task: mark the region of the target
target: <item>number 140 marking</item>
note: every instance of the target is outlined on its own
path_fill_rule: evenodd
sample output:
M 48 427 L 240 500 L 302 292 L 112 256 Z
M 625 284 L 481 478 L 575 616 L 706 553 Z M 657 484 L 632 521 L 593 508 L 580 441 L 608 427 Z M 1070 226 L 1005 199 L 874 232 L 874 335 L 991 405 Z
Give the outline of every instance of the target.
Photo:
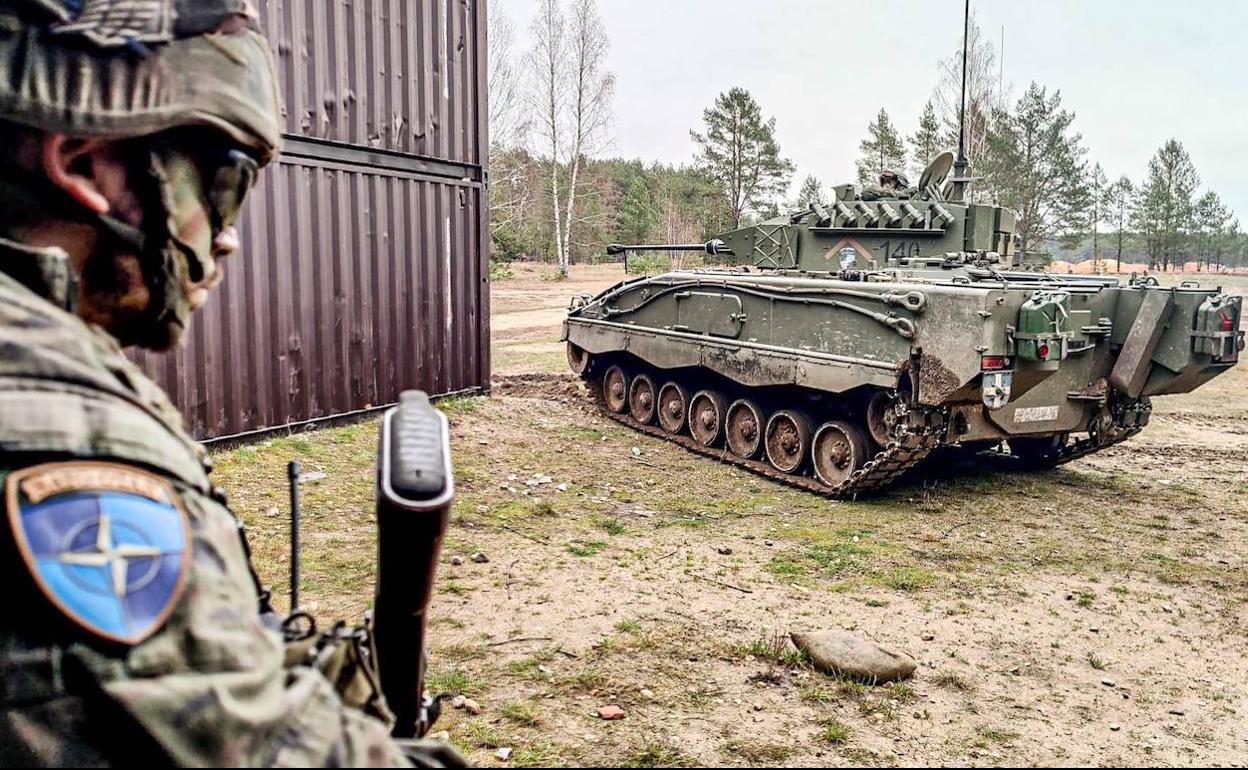
M 906 241 L 893 242 L 889 241 L 884 243 L 882 247 L 884 259 L 916 258 L 920 256 L 920 245 L 916 242 L 904 242 Z

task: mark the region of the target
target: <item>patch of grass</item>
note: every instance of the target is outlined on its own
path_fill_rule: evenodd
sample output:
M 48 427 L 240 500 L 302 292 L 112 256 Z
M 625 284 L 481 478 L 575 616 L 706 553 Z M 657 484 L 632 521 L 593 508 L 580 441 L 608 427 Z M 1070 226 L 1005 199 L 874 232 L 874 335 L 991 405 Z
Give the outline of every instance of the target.
M 568 544 L 567 548 L 568 552 L 577 557 L 590 557 L 596 555 L 607 547 L 607 543 L 600 541 L 583 542 L 573 541 Z
M 836 689 L 839 696 L 848 700 L 857 701 L 864 699 L 869 695 L 870 689 L 866 684 L 850 679 L 844 678 L 837 681 Z
M 611 518 L 600 516 L 593 516 L 590 520 L 593 525 L 613 536 L 618 536 L 626 533 L 627 528 L 623 522 L 618 518 Z
M 557 513 L 552 504 L 544 501 L 525 498 L 521 499 L 503 501 L 495 505 L 489 512 L 490 517 L 506 521 L 510 520 L 536 518 L 552 518 L 557 517 Z
M 775 575 L 787 577 L 800 576 L 806 574 L 806 568 L 803 564 L 783 558 L 775 558 L 766 567 L 767 571 Z
M 864 564 L 872 554 L 872 549 L 852 542 L 824 545 L 815 545 L 810 547 L 804 552 L 804 556 L 818 565 L 821 570 L 830 576 L 837 577 L 847 574 L 861 572 Z
M 968 614 L 970 613 L 971 609 L 970 605 L 964 601 L 959 601 L 956 605 L 945 609 L 945 615 L 951 617 Z
M 291 437 L 286 440 L 285 443 L 290 449 L 301 454 L 305 454 L 309 452 L 311 448 L 311 444 L 306 438 L 300 437 Z
M 507 738 L 494 726 L 481 720 L 471 720 L 463 723 L 464 734 L 471 746 L 483 749 L 497 749 L 508 744 Z
M 506 703 L 501 707 L 499 713 L 504 718 L 519 725 L 530 727 L 537 727 L 541 722 L 540 717 L 530 704 L 520 702 Z
M 832 690 L 818 685 L 803 685 L 800 690 L 800 698 L 805 702 L 820 705 L 825 705 L 834 701 L 836 696 Z
M 912 685 L 905 682 L 891 682 L 884 685 L 884 691 L 887 696 L 901 703 L 910 703 L 917 700 L 918 696 Z
M 509 262 L 501 260 L 491 259 L 489 265 L 489 279 L 491 283 L 494 283 L 510 279 L 514 277 L 514 272 Z
M 530 674 L 537 671 L 540 661 L 534 658 L 527 658 L 508 662 L 504 668 L 509 672 L 515 674 Z
M 852 734 L 852 728 L 851 728 L 834 717 L 830 717 L 821 722 L 821 729 L 818 735 L 821 740 L 828 743 L 836 745 L 842 744 L 848 740 Z
M 753 765 L 769 763 L 774 764 L 781 763 L 788 759 L 794 752 L 794 747 L 787 745 L 775 743 L 761 743 L 757 744 L 743 743 L 734 743 L 724 747 L 725 752 L 738 756 Z
M 436 405 L 438 409 L 448 416 L 472 413 L 483 403 L 487 401 L 487 397 L 477 396 L 449 396 L 436 401 Z
M 454 666 L 443 668 L 432 668 L 425 678 L 425 688 L 430 692 L 436 694 L 446 693 L 469 694 L 479 692 L 480 684 L 467 670 Z
M 1093 669 L 1098 671 L 1106 669 L 1106 665 L 1103 660 L 1093 653 L 1088 653 L 1087 659 L 1089 664 Z
M 469 587 L 452 579 L 447 579 L 445 583 L 437 589 L 441 593 L 456 595 L 461 595 L 471 590 Z
M 1077 593 L 1076 606 L 1083 608 L 1092 608 L 1096 596 L 1094 592 L 1086 591 L 1081 591 Z
M 585 669 L 564 677 L 558 681 L 563 686 L 573 689 L 587 692 L 602 689 L 606 684 L 606 677 L 600 672 L 590 669 Z
M 935 582 L 935 576 L 931 571 L 921 567 L 913 566 L 902 566 L 885 570 L 877 573 L 877 580 L 887 587 L 901 591 L 917 591 L 932 586 Z
M 509 764 L 516 767 L 534 767 L 543 768 L 568 766 L 568 761 L 560 755 L 556 746 L 548 741 L 539 739 L 527 741 L 525 745 L 516 746 L 509 760 Z
M 939 672 L 932 678 L 933 683 L 941 687 L 961 692 L 969 692 L 974 689 L 973 684 L 964 676 L 958 672 L 946 669 Z
M 772 663 L 789 667 L 801 667 L 809 664 L 809 657 L 805 652 L 794 647 L 790 644 L 788 635 L 778 631 L 771 633 L 765 633 L 745 643 L 737 645 L 731 649 L 732 653 L 739 657 L 751 656 Z
M 623 633 L 635 633 L 639 631 L 641 627 L 639 623 L 629 620 L 617 622 L 614 627 L 616 631 Z
M 654 767 L 689 767 L 694 765 L 694 761 L 676 748 L 653 741 L 647 740 L 625 757 L 622 767 L 629 767 L 649 768 Z
M 984 740 L 992 742 L 1001 743 L 1010 741 L 1019 737 L 1019 733 L 1000 729 L 986 727 L 980 729 L 979 734 Z

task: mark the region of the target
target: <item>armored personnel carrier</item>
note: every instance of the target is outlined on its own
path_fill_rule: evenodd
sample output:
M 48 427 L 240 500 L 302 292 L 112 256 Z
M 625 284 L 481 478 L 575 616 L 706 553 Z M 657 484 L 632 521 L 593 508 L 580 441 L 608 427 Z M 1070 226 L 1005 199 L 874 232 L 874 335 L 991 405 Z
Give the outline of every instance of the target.
M 830 203 L 729 232 L 703 245 L 611 246 L 609 252 L 684 249 L 717 256 L 726 267 L 686 270 L 624 281 L 599 295 L 575 297 L 563 328 L 570 368 L 586 380 L 607 415 L 634 428 L 793 485 L 837 498 L 884 488 L 942 444 L 1007 453 L 1032 466 L 1056 465 L 1126 440 L 1148 423 L 1153 396 L 1188 392 L 1235 365 L 1244 346 L 1242 298 L 1190 284 L 1166 289 L 1150 279 L 1057 275 L 1019 270 L 1014 255 L 1015 216 L 1005 208 L 965 201 L 966 172 L 950 177 L 954 156 L 947 152 L 933 161 L 914 188 L 865 190 L 842 184 Z

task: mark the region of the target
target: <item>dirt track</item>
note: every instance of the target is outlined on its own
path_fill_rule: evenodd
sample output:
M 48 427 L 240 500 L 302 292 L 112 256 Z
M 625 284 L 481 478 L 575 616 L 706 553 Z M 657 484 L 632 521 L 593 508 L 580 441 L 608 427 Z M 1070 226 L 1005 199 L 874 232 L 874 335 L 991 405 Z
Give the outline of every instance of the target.
M 1133 442 L 1052 473 L 1028 474 L 937 468 L 878 499 L 841 504 L 811 497 L 635 434 L 586 410 L 576 381 L 564 376 L 557 328 L 570 294 L 603 288 L 621 277 L 616 268 L 595 268 L 558 283 L 527 273 L 494 286 L 496 395 L 444 404 L 452 416 L 460 493 L 434 608 L 434 686 L 467 692 L 486 709 L 479 717 L 452 710 L 441 726 L 480 764 L 497 767 L 496 748 L 512 748 L 511 765 L 1104 764 L 1243 765 L 1248 757 L 1248 395 L 1248 370 L 1241 366 L 1190 397 L 1159 399 L 1153 423 Z M 259 557 L 271 582 L 283 580 L 281 499 L 260 485 L 293 451 L 329 476 L 307 492 L 312 545 L 305 590 L 322 613 L 353 615 L 366 606 L 373 550 L 368 472 L 375 427 L 368 424 L 281 440 L 221 455 L 221 476 L 257 535 Z M 852 628 L 915 655 L 921 666 L 913 681 L 900 687 L 866 688 L 828 680 L 772 649 L 771 639 L 792 629 Z M 626 719 L 605 723 L 591 714 L 604 703 L 623 706 Z M 490 562 L 450 566 L 449 557 L 481 551 Z

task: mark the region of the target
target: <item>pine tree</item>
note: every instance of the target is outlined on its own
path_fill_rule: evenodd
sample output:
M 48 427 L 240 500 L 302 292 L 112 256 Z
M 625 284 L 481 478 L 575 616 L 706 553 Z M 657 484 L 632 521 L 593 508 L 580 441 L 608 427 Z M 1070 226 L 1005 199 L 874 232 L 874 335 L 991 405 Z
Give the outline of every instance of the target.
M 1121 272 L 1121 267 L 1124 236 L 1127 223 L 1127 217 L 1134 193 L 1134 188 L 1129 178 L 1124 175 L 1115 182 L 1107 187 L 1105 191 L 1103 205 L 1106 219 L 1115 225 L 1117 246 L 1116 255 L 1116 272 Z
M 1147 177 L 1138 190 L 1131 217 L 1132 226 L 1144 236 L 1151 265 L 1166 269 L 1176 261 L 1194 219 L 1194 193 L 1200 182 L 1189 155 L 1177 140 L 1169 139 L 1149 162 Z
M 713 107 L 704 111 L 705 134 L 691 131 L 691 137 L 699 148 L 698 165 L 706 175 L 717 181 L 734 227 L 739 227 L 746 213 L 764 208 L 771 198 L 787 189 L 793 170 L 793 163 L 781 156 L 775 136 L 775 118 L 764 120 L 759 106 L 746 89 L 734 88 L 718 97 Z
M 798 208 L 804 210 L 809 209 L 816 203 L 823 203 L 826 198 L 822 185 L 818 179 L 812 175 L 808 175 L 805 179 L 800 190 L 797 203 Z
M 658 214 L 653 203 L 644 177 L 638 176 L 633 179 L 620 202 L 619 227 L 619 235 L 624 242 L 635 244 L 642 244 L 648 242 L 658 221 Z
M 914 163 L 913 172 L 916 180 L 925 168 L 943 149 L 940 125 L 932 103 L 930 99 L 925 105 L 920 121 L 918 132 L 908 138 L 911 156 Z
M 1070 130 L 1075 114 L 1061 109 L 1060 92 L 1050 95 L 1034 81 L 1010 111 L 1001 113 L 995 118 L 982 168 L 989 178 L 1001 204 L 1014 209 L 1018 216 L 1017 229 L 1022 255 L 1056 237 L 1085 232 L 1091 201 L 1082 136 Z
M 1092 259 L 1094 268 L 1098 273 L 1101 269 L 1099 245 L 1099 225 L 1105 215 L 1104 202 L 1104 195 L 1108 187 L 1107 177 L 1102 167 L 1098 161 L 1094 166 L 1088 177 L 1088 182 L 1092 208 L 1089 220 L 1092 230 Z
M 884 109 L 881 109 L 875 121 L 868 124 L 868 136 L 860 145 L 860 157 L 856 164 L 859 184 L 873 184 L 883 170 L 892 170 L 899 173 L 906 168 L 906 151 L 901 139 Z
M 1198 265 L 1208 266 L 1216 248 L 1232 215 L 1231 211 L 1224 205 L 1216 192 L 1209 190 L 1196 202 L 1194 211 L 1196 239 L 1196 256 Z

